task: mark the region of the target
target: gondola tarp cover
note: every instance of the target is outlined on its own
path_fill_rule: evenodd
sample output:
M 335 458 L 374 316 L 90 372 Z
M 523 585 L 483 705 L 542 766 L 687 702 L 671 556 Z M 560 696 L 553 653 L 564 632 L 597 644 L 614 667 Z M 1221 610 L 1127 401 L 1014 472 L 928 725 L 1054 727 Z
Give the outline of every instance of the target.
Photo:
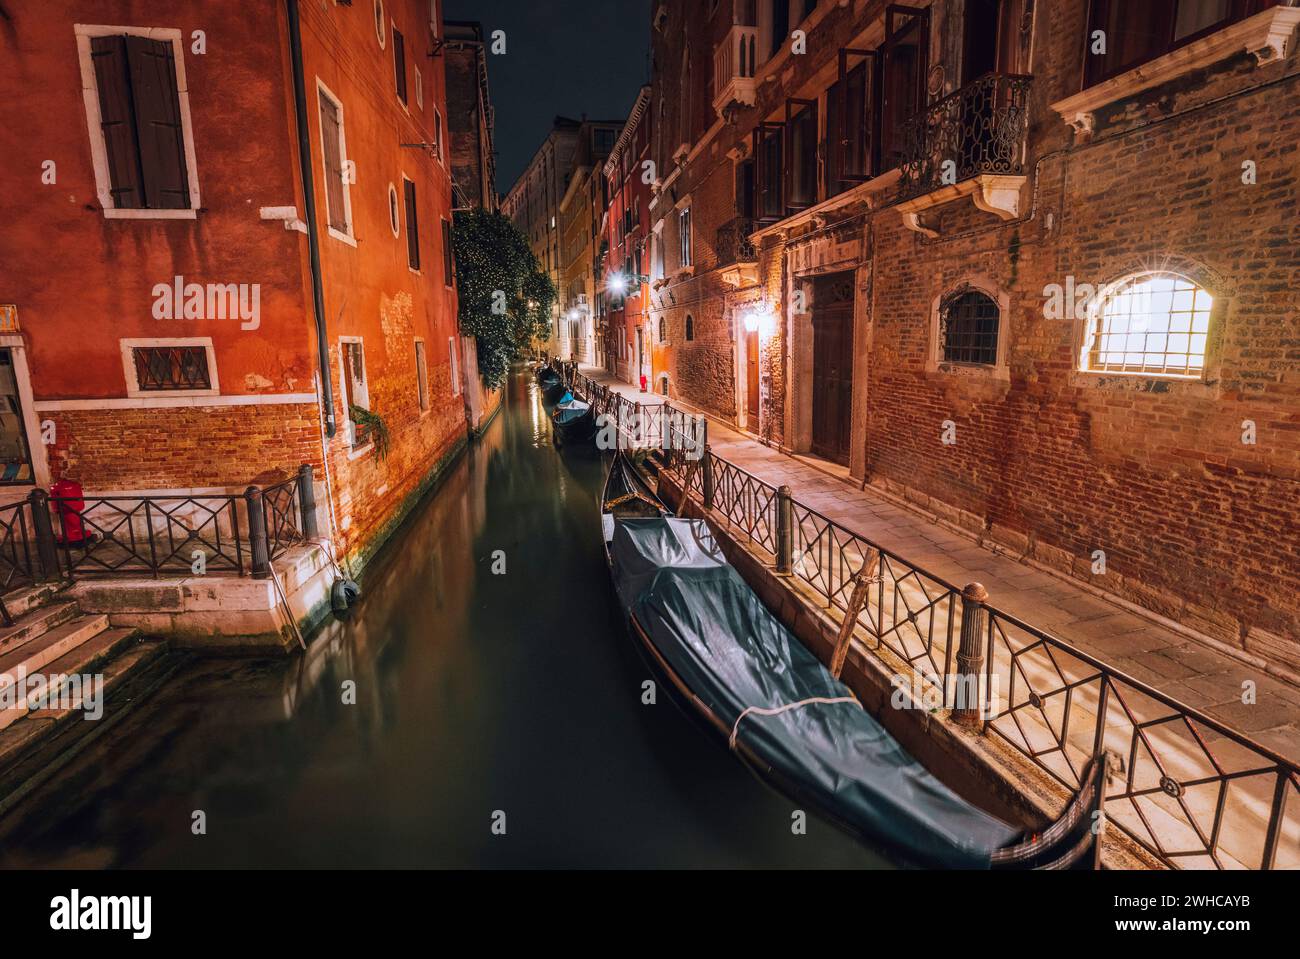
M 666 663 L 715 716 L 732 727 L 747 707 L 776 708 L 814 698 L 835 699 L 853 696 L 764 606 L 756 594 L 724 559 L 703 522 L 683 519 L 619 520 L 611 546 L 619 595 Z M 934 777 L 856 702 L 811 703 L 772 715 L 749 712 L 740 722 L 735 738 L 785 780 L 809 792 L 821 807 L 855 830 L 878 841 L 911 864 L 987 869 L 991 852 L 1016 838 L 1021 832 L 970 804 Z
M 574 399 L 566 404 L 562 403 L 557 407 L 553 415 L 555 423 L 562 425 L 576 422 L 591 411 L 588 403 Z

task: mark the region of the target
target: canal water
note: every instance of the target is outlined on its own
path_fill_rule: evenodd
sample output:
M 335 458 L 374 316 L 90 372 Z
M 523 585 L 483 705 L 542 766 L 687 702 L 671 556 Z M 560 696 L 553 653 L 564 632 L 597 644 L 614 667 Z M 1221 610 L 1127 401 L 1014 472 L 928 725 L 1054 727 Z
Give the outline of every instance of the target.
M 661 695 L 657 705 L 642 704 L 643 669 L 620 618 L 600 550 L 598 504 L 604 465 L 596 450 L 558 450 L 532 378 L 519 371 L 511 380 L 502 414 L 406 523 L 366 574 L 364 599 L 347 624 L 332 622 L 299 657 L 274 660 L 196 658 L 0 821 L 0 863 L 6 866 L 657 867 L 872 867 L 885 862 L 811 815 L 804 835 L 792 831 L 793 804 L 760 784 L 724 748 Z M 355 683 L 355 704 L 343 703 L 347 682 Z M 195 835 L 196 812 L 201 812 L 206 833 Z

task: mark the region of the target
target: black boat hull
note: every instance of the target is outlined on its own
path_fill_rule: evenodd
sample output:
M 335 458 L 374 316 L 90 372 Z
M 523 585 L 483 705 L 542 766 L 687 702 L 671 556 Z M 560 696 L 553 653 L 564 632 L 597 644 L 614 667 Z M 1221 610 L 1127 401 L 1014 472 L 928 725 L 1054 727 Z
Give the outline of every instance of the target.
M 667 654 L 657 647 L 649 629 L 638 620 L 635 608 L 629 611 L 625 620 L 639 656 L 659 686 L 695 725 L 703 726 L 714 737 L 719 737 L 762 783 L 817 814 L 869 848 L 884 852 L 901 865 L 935 865 L 922 843 L 902 844 L 889 826 L 882 829 L 880 819 L 856 822 L 843 815 L 835 803 L 840 799 L 776 766 L 735 733 L 735 726 L 706 702 L 671 664 Z M 1084 773 L 1080 790 L 1061 817 L 1038 835 L 1010 839 L 1007 845 L 996 847 L 983 862 L 983 868 L 1056 870 L 1099 867 L 1100 842 L 1093 829 L 1103 804 L 1107 756 L 1098 756 Z M 654 516 L 645 503 L 652 501 L 666 517 L 671 514 L 621 453 L 616 454 L 602 496 L 603 543 L 608 572 L 617 591 L 620 575 L 611 546 L 620 509 L 632 508 L 622 518 Z M 705 696 L 717 696 L 720 691 L 705 684 Z M 851 805 L 843 810 L 861 820 Z

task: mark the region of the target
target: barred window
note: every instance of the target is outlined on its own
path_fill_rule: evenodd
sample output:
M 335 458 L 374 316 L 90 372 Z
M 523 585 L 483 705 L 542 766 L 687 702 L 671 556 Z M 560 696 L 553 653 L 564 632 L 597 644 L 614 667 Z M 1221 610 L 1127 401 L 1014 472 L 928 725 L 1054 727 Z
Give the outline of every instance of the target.
M 944 304 L 940 316 L 944 362 L 989 365 L 997 365 L 1000 312 L 997 302 L 986 293 L 971 288 L 954 293 Z
M 137 389 L 148 392 L 203 390 L 211 389 L 211 379 L 206 346 L 165 346 L 161 347 L 134 347 L 132 352 L 135 366 Z
M 1083 353 L 1084 368 L 1091 371 L 1191 376 L 1200 376 L 1204 370 L 1210 318 L 1213 302 L 1211 294 L 1184 277 L 1172 274 L 1150 273 L 1131 277 L 1111 287 L 1101 295 L 1090 314 L 1088 337 Z

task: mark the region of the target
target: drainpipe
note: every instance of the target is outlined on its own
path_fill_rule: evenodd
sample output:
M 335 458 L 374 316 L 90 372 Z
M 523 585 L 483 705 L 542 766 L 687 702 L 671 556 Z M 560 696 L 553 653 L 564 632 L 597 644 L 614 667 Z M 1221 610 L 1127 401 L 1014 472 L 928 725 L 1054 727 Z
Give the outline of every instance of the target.
M 337 431 L 329 363 L 329 349 L 321 275 L 319 242 L 317 228 L 305 84 L 303 69 L 299 11 L 297 0 L 286 0 L 293 79 L 298 146 L 298 156 L 304 199 L 304 217 L 308 239 L 314 315 L 317 338 L 322 403 L 324 415 L 326 437 L 332 439 Z

